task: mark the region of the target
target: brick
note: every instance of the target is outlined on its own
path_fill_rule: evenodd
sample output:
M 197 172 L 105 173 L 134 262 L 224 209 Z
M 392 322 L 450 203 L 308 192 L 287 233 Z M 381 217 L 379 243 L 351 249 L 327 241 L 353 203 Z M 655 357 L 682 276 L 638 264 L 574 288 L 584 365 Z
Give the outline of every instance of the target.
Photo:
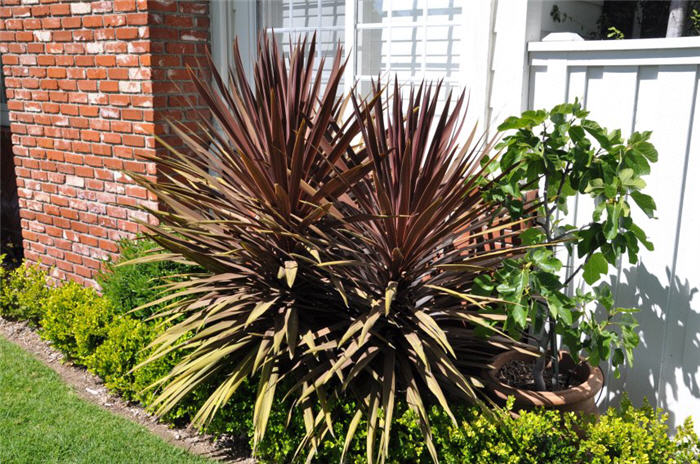
M 77 86 L 79 90 L 86 92 L 95 92 L 97 89 L 97 82 L 93 80 L 80 80 L 78 81 L 77 82 Z
M 122 138 L 124 144 L 128 146 L 137 147 L 144 147 L 145 145 L 145 140 L 143 136 L 135 135 L 124 135 Z
M 139 110 L 129 109 L 126 109 L 122 110 L 122 118 L 128 120 L 134 120 L 139 121 L 143 119 L 143 111 Z
M 48 77 L 53 78 L 57 78 L 61 79 L 66 77 L 66 69 L 64 68 L 49 68 L 48 71 Z
M 75 63 L 77 66 L 88 67 L 94 67 L 96 63 L 96 57 L 92 56 L 79 56 L 75 58 Z
M 100 54 L 104 52 L 104 45 L 100 42 L 93 42 L 85 44 L 85 48 L 86 52 L 90 54 Z
M 137 28 L 131 28 L 127 27 L 125 28 L 120 28 L 116 29 L 116 38 L 120 40 L 128 40 L 135 39 L 139 36 L 139 32 Z
M 34 34 L 35 39 L 39 41 L 46 42 L 50 42 L 52 39 L 52 32 L 50 31 L 35 31 Z
M 69 185 L 76 187 L 84 187 L 85 183 L 84 184 L 84 179 L 80 177 L 71 175 L 72 176 L 66 176 L 66 184 Z
M 103 20 L 102 16 L 85 16 L 83 17 L 82 18 L 82 26 L 86 28 L 95 28 L 102 27 L 103 25 Z
M 119 118 L 121 112 L 117 109 L 109 108 L 101 108 L 100 111 L 100 115 L 102 118 L 113 119 Z
M 115 132 L 128 133 L 132 132 L 132 124 L 128 122 L 119 120 L 120 121 L 112 121 L 111 124 L 111 130 Z
M 92 9 L 93 13 L 107 13 L 113 11 L 113 2 L 109 0 L 105 0 L 103 1 L 96 1 L 92 2 Z
M 89 79 L 105 79 L 107 76 L 107 70 L 103 68 L 91 68 L 86 70 L 86 77 Z
M 94 32 L 94 36 L 95 40 L 105 41 L 106 40 L 110 40 L 114 39 L 115 35 L 114 29 L 110 28 L 105 28 L 107 29 L 95 29 Z
M 65 29 L 72 29 L 81 27 L 82 23 L 82 21 L 80 17 L 74 16 L 72 17 L 66 17 L 61 19 L 61 26 Z
M 91 30 L 81 30 L 73 32 L 73 39 L 76 41 L 89 41 L 93 40 L 94 36 L 94 32 Z
M 79 3 L 71 3 L 70 6 L 70 12 L 74 15 L 80 15 L 89 14 L 91 11 L 91 7 L 90 3 L 85 2 L 81 2 Z
M 50 14 L 53 16 L 58 16 L 70 14 L 70 5 L 66 3 L 62 3 L 64 4 L 59 4 L 51 5 L 50 8 Z
M 84 79 L 86 75 L 86 70 L 83 68 L 69 68 L 67 71 L 67 77 L 71 79 Z
M 140 82 L 126 81 L 120 81 L 118 85 L 120 91 L 126 93 L 138 93 L 142 91 L 142 86 Z M 38 86 L 38 81 L 37 84 Z
M 61 18 L 51 17 L 50 18 L 46 18 L 42 19 L 42 28 L 45 29 L 57 29 L 61 27 Z
M 119 83 L 114 81 L 100 81 L 99 86 L 99 90 L 102 92 L 118 92 L 119 90 Z
M 128 71 L 130 79 L 135 80 L 146 80 L 151 79 L 151 69 L 147 68 L 139 68 L 137 69 L 129 69 Z
M 123 11 L 125 12 L 132 11 L 136 10 L 136 4 L 134 0 L 114 0 L 114 5 L 113 7 L 114 11 Z
M 53 34 L 53 40 L 57 42 L 68 42 L 72 40 L 72 33 L 69 31 L 59 30 L 61 31 L 54 31 Z
M 113 54 L 119 56 L 124 53 L 127 53 L 128 47 L 127 42 L 123 41 L 117 41 L 113 42 L 105 42 L 104 46 L 104 50 L 106 54 Z
M 104 56 L 99 56 L 95 57 L 95 62 L 97 66 L 108 67 L 112 67 L 116 65 L 116 57 L 112 55 L 102 55 Z
M 134 55 L 121 55 L 116 58 L 116 64 L 119 66 L 133 67 L 138 66 L 139 63 L 138 56 Z
M 108 71 L 108 77 L 109 79 L 118 80 L 124 80 L 129 79 L 129 73 L 127 69 L 121 68 L 110 68 Z
M 122 14 L 117 14 L 113 15 L 107 15 L 103 17 L 104 25 L 106 27 L 115 27 L 124 26 L 126 23 L 126 15 Z
M 137 107 L 152 108 L 153 106 L 153 98 L 149 96 L 133 96 L 131 97 L 132 105 Z
M 145 53 L 149 53 L 151 49 L 150 42 L 144 41 L 135 42 L 137 41 L 132 41 L 127 44 L 127 49 L 129 53 L 138 54 Z
M 127 95 L 115 94 L 111 95 L 109 95 L 109 104 L 115 106 L 128 106 L 131 102 L 131 97 Z
M 120 144 L 122 139 L 121 140 L 121 135 L 117 134 L 110 133 L 106 133 L 102 135 L 102 141 L 103 143 L 112 144 Z M 116 151 L 115 150 L 114 153 L 117 157 L 118 155 Z
M 131 14 L 127 15 L 127 24 L 130 25 L 144 25 L 148 24 L 148 14 L 146 13 L 133 13 L 135 14 Z

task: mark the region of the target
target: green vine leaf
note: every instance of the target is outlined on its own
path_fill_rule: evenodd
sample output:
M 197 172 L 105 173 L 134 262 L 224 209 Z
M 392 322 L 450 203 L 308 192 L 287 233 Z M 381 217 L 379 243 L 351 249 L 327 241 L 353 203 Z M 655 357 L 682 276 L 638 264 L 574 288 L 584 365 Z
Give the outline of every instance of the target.
M 608 270 L 608 263 L 603 254 L 599 252 L 593 254 L 583 266 L 583 278 L 587 284 L 591 285 L 600 279 L 601 275 L 607 274 Z

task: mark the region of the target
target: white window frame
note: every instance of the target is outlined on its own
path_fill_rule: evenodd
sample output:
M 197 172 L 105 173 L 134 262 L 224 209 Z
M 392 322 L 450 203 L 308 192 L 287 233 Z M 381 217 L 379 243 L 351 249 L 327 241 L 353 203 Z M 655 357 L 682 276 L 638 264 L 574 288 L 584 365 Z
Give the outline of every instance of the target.
M 258 30 L 257 15 L 257 2 L 253 0 L 213 0 L 210 7 L 212 32 L 211 40 L 213 60 L 220 71 L 229 69 L 233 65 L 232 46 L 234 37 L 238 37 L 243 64 L 250 73 L 255 57 Z M 427 35 L 427 28 L 435 26 L 462 26 L 459 70 L 446 82 L 463 86 L 471 82 L 470 88 L 480 89 L 480 79 L 475 79 L 473 69 L 465 63 L 473 63 L 474 53 L 470 41 L 474 36 L 473 11 L 482 0 L 462 0 L 461 21 L 437 21 L 428 23 L 424 21 L 402 23 L 400 27 L 420 26 L 424 28 L 423 41 L 424 39 L 422 71 L 426 71 Z M 357 24 L 356 6 L 357 0 L 345 0 L 344 50 L 349 56 L 344 76 L 344 88 L 345 94 L 350 91 L 355 82 L 366 81 L 377 76 L 356 75 L 357 64 L 356 39 L 359 32 L 365 29 L 385 28 L 391 38 L 393 2 L 400 2 L 406 0 L 389 0 L 388 11 L 388 24 L 378 23 Z M 275 28 L 275 32 L 281 33 L 326 30 L 338 30 L 334 27 L 316 27 Z M 427 1 L 423 12 L 423 17 L 427 16 L 428 4 Z M 389 65 L 385 72 L 392 72 Z

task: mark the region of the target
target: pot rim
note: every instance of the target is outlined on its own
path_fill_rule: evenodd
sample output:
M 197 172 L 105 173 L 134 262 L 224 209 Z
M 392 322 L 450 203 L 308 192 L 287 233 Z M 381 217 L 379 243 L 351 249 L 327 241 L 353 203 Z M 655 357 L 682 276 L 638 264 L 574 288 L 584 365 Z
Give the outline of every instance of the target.
M 602 371 L 599 367 L 592 366 L 587 360 L 580 364 L 588 371 L 584 373 L 585 379 L 580 384 L 567 389 L 554 392 L 550 391 L 536 391 L 513 387 L 499 380 L 497 376 L 503 365 L 510 360 L 525 360 L 532 359 L 532 355 L 514 350 L 510 350 L 495 356 L 490 363 L 491 367 L 485 371 L 486 384 L 497 397 L 505 401 L 508 396 L 514 396 L 517 403 L 527 402 L 533 405 L 563 406 L 584 401 L 595 396 L 602 389 L 604 382 Z M 560 357 L 571 356 L 565 351 L 560 351 Z

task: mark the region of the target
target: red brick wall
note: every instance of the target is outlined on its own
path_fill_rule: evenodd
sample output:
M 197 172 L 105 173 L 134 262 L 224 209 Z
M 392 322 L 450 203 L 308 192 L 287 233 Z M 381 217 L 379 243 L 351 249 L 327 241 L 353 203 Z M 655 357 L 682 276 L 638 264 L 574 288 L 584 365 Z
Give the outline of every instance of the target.
M 201 112 L 193 111 L 190 102 L 196 106 L 201 106 L 202 102 L 198 98 L 193 84 L 189 78 L 187 67 L 197 70 L 204 64 L 210 24 L 208 5 L 208 1 L 158 1 L 150 0 L 148 4 L 153 70 L 152 76 L 154 104 L 159 110 L 156 126 L 156 133 L 172 146 L 179 146 L 177 138 L 172 136 L 166 120 L 169 119 L 183 123 L 192 129 L 196 128 L 195 121 L 202 116 Z
M 172 89 L 170 80 L 181 81 L 188 91 L 192 90 L 183 71 L 186 64 L 203 55 L 208 37 L 208 2 L 204 0 L 124 0 L 85 2 L 72 2 L 56 0 L 2 0 L 0 11 L 0 48 L 7 92 L 19 196 L 25 258 L 52 266 L 56 277 L 91 284 L 104 259 L 117 252 L 116 240 L 138 233 L 138 220 L 149 220 L 144 213 L 136 209 L 137 205 L 158 206 L 144 189 L 135 185 L 123 170 L 158 176 L 154 164 L 140 157 L 157 154 L 155 132 L 169 137 L 163 120 L 168 117 L 184 120 L 195 115 L 182 109 L 182 97 Z

